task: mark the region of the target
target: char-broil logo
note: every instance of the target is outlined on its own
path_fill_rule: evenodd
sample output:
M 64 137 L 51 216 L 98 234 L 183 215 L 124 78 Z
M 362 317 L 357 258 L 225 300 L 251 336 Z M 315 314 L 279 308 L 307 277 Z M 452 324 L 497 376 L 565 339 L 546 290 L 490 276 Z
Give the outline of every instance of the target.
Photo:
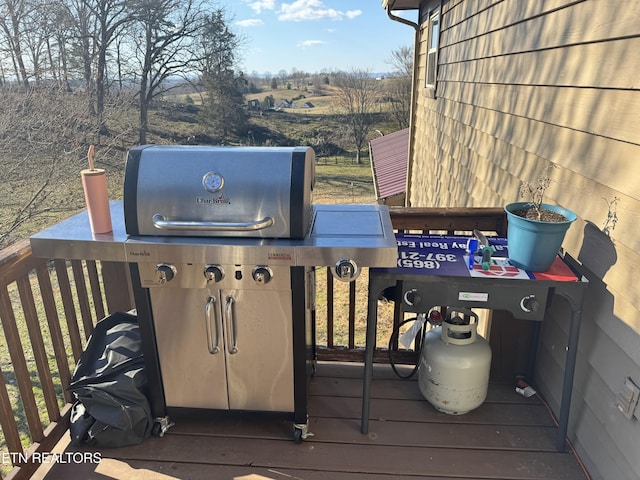
M 218 194 L 220 195 L 215 195 L 209 198 L 200 197 L 196 197 L 196 205 L 231 205 L 231 200 L 227 197 L 222 194 Z
M 133 257 L 150 257 L 151 255 L 151 253 L 145 250 L 137 251 L 133 251 L 133 250 L 129 252 L 129 255 Z

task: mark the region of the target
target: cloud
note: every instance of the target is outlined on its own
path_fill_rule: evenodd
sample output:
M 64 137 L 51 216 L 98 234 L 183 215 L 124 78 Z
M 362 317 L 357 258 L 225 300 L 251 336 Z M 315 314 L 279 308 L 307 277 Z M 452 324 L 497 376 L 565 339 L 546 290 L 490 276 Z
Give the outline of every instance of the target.
M 275 0 L 245 0 L 245 3 L 257 13 L 260 14 L 264 11 L 271 10 L 275 10 Z
M 327 8 L 322 0 L 295 0 L 291 3 L 283 3 L 281 6 L 278 19 L 282 21 L 294 21 L 294 22 L 324 19 L 335 20 L 352 19 L 362 14 L 362 10 L 341 11 L 331 8 Z
M 327 44 L 327 42 L 326 41 L 318 40 L 308 40 L 300 42 L 299 42 L 296 47 L 305 48 L 313 47 L 315 46 Z
M 265 23 L 260 19 L 248 19 L 235 22 L 238 25 L 242 27 L 255 27 L 263 25 Z

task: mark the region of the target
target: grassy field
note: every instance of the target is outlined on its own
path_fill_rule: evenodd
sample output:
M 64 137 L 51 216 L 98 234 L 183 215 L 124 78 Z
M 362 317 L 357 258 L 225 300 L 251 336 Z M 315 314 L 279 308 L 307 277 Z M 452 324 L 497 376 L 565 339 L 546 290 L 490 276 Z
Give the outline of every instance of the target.
M 333 159 L 327 159 L 327 163 L 317 163 L 316 168 L 316 181 L 313 196 L 314 203 L 322 204 L 345 203 L 375 203 L 375 197 L 371 169 L 369 165 L 360 165 L 348 163 L 333 163 Z M 344 162 L 344 158 L 339 161 Z
M 27 115 L 19 104 L 10 112 L 0 110 L 0 140 L 0 221 L 0 249 L 84 208 L 84 201 L 79 172 L 88 166 L 86 155 L 89 145 L 94 144 L 96 166 L 107 170 L 110 198 L 121 199 L 126 151 L 137 144 L 137 111 L 133 102 L 114 102 L 105 114 L 105 127 L 91 131 L 91 115 L 85 111 L 82 97 L 57 95 L 62 98 L 50 98 L 41 93 L 40 98 L 30 99 L 29 106 L 39 101 L 46 103 Z M 322 96 L 296 90 L 266 91 L 255 96 L 262 99 L 269 94 L 291 99 L 304 94 L 316 108 L 294 108 L 279 112 L 252 113 L 246 135 L 223 143 L 230 145 L 255 145 L 312 146 L 318 158 L 318 178 L 315 202 L 374 202 L 371 176 L 367 149 L 361 152 L 361 164 L 355 164 L 356 153 L 345 127 L 346 120 L 339 108 L 334 91 L 326 87 Z M 185 103 L 186 95 L 179 95 L 158 102 L 150 113 L 148 143 L 169 144 L 205 144 L 216 141 L 200 118 L 199 105 Z M 371 131 L 372 138 L 395 130 L 383 104 L 379 104 Z M 54 111 L 62 101 L 76 120 L 55 115 L 56 122 L 46 123 L 42 110 Z M 14 94 L 0 99 L 7 105 L 20 103 Z M 22 215 L 15 230 L 8 232 L 18 215 Z

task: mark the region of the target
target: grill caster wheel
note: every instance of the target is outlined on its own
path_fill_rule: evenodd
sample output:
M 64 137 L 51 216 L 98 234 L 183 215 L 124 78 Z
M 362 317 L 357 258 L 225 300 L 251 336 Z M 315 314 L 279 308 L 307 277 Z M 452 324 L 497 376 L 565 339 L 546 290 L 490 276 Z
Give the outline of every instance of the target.
M 308 422 L 306 423 L 294 424 L 293 438 L 295 443 L 298 444 L 310 437 L 312 437 L 314 433 L 309 432 L 309 426 Z
M 159 437 L 163 437 L 166 432 L 170 427 L 174 425 L 174 423 L 170 421 L 168 417 L 160 417 L 155 419 L 151 432 L 153 436 Z

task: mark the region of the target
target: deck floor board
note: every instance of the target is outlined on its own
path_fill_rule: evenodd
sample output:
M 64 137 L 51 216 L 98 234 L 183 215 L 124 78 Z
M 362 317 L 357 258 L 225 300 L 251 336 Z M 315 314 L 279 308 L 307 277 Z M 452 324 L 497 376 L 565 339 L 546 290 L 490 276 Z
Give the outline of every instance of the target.
M 362 364 L 320 363 L 312 381 L 309 401 L 310 431 L 315 435 L 299 445 L 293 442 L 291 421 L 275 415 L 258 415 L 229 412 L 174 418 L 176 423 L 163 438 L 151 438 L 137 446 L 99 450 L 102 460 L 99 464 L 54 464 L 40 470 L 34 478 L 45 480 L 61 479 L 186 480 L 215 479 L 270 480 L 291 479 L 374 480 L 409 479 L 442 480 L 447 479 L 582 480 L 586 477 L 573 453 L 554 451 L 556 428 L 546 408 L 536 397 L 525 399 L 507 385 L 490 384 L 487 401 L 479 408 L 464 415 L 454 416 L 438 412 L 421 397 L 416 380 L 402 380 L 394 376 L 388 367 L 376 365 L 372 390 L 370 434 L 360 434 L 360 412 L 362 385 Z M 67 438 L 58 445 L 59 451 L 93 451 L 69 447 Z

